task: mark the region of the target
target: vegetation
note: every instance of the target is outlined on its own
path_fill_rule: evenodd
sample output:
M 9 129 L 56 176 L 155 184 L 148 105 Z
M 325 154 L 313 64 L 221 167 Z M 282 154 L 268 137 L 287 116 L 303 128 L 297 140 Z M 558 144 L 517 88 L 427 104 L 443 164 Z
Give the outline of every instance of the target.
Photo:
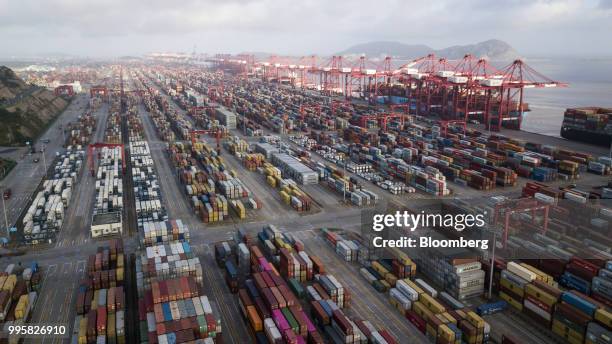
M 15 161 L 8 159 L 0 158 L 0 180 L 1 180 L 7 175 L 8 175 L 11 170 L 15 167 L 17 163 Z

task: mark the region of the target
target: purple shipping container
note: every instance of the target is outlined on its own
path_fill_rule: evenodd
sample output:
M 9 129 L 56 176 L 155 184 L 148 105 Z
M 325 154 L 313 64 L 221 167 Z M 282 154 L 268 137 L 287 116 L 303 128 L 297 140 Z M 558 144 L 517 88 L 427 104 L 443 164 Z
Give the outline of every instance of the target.
M 262 271 L 271 271 L 271 267 L 269 262 L 263 257 L 262 257 L 258 259 L 260 267 L 261 267 Z
M 307 330 L 310 334 L 310 332 L 315 332 L 316 330 L 315 326 L 314 326 L 309 317 L 305 314 L 303 310 L 299 311 L 302 313 L 307 324 Z
M 290 328 L 289 324 L 288 323 L 282 313 L 279 309 L 272 310 L 272 314 L 274 321 L 281 332 L 283 332 Z

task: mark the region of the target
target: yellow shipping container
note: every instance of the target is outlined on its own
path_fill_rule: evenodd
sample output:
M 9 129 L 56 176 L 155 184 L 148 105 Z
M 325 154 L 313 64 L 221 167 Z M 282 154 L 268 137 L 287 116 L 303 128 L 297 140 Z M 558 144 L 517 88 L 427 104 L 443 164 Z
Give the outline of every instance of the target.
M 2 287 L 2 290 L 10 291 L 9 292 L 10 295 L 13 292 L 15 285 L 17 281 L 17 278 L 15 274 L 8 275 Z
M 442 314 L 444 313 L 439 313 L 441 314 L 435 314 L 434 316 L 444 324 L 448 324 L 449 322 L 449 320 Z
M 455 324 L 457 324 L 457 319 L 456 319 L 447 312 L 445 312 L 440 315 L 442 316 L 448 320 L 448 322 Z
M 454 341 L 455 339 L 455 333 L 446 325 L 442 325 L 438 327 L 438 331 L 437 335 L 441 338 L 448 342 L 449 341 Z
M 608 327 L 608 328 L 612 328 L 612 313 L 602 308 L 599 308 L 595 313 L 594 318 L 602 324 Z
M 387 273 L 385 276 L 385 281 L 390 285 L 393 287 L 395 287 L 397 281 L 397 277 L 393 274 L 391 273 Z
M 501 298 L 510 304 L 511 306 L 520 311 L 522 311 L 523 307 L 523 304 L 520 302 L 516 300 L 504 292 L 500 290 L 499 294 L 500 298 Z
M 25 317 L 25 315 L 28 305 L 28 296 L 26 293 L 25 295 L 21 295 L 17 303 L 15 310 L 15 318 L 17 319 L 21 319 Z
M 79 323 L 78 340 L 78 344 L 87 344 L 87 338 L 86 334 L 87 324 L 87 317 L 82 317 Z
M 413 289 L 420 295 L 424 293 L 424 292 L 421 287 L 409 279 L 407 278 L 402 280 Z
M 281 198 L 285 204 L 290 204 L 290 197 L 286 192 L 282 191 L 280 193 Z
M 518 296 L 523 297 L 524 295 L 524 289 L 523 289 L 519 287 L 507 280 L 503 278 L 500 278 L 500 284 L 505 287 L 517 294 Z
M 434 314 L 424 305 L 424 304 L 419 301 L 412 303 L 412 310 L 423 319 L 430 319 L 428 318 Z
M 432 297 L 429 295 L 425 293 L 419 295 L 419 301 L 423 303 L 432 313 L 437 314 L 441 313 L 445 311 L 445 308 Z
M 385 276 L 389 271 L 385 268 L 379 263 L 379 262 L 376 261 L 372 262 L 371 267 L 377 272 L 383 276 Z
M 520 263 L 520 267 L 521 266 L 527 269 L 536 274 L 536 279 L 552 286 L 556 284 L 553 277 L 530 265 L 525 263 Z
M 276 181 L 274 177 L 270 176 L 267 177 L 267 182 L 270 186 L 275 187 L 276 187 Z
M 535 285 L 531 284 L 527 284 L 525 288 L 525 294 L 526 294 L 535 298 L 548 306 L 552 306 L 557 303 L 557 298 L 554 296 L 544 292 L 544 291 L 536 287 Z
M 466 313 L 466 317 L 468 322 L 478 329 L 483 329 L 485 325 L 485 321 L 477 314 L 473 311 L 470 311 Z

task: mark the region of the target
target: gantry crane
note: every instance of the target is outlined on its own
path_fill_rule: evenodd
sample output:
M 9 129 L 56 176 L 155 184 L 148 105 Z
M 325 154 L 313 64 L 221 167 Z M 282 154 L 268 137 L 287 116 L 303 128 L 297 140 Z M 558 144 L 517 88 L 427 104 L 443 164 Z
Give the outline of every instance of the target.
M 199 130 L 191 130 L 190 135 L 192 146 L 197 142 L 197 139 L 198 135 L 208 134 L 215 135 L 216 142 L 216 146 L 217 154 L 221 156 L 221 149 L 220 145 L 221 135 L 221 131 L 220 127 L 215 129 Z
M 441 120 L 437 122 L 440 126 L 442 136 L 445 137 L 447 136 L 449 126 L 459 126 L 463 128 L 463 133 L 466 134 L 467 130 L 467 128 L 465 120 Z
M 314 75 L 313 80 L 319 82 L 312 88 L 319 89 L 323 94 L 342 93 L 346 99 L 351 99 L 357 90 L 359 97 L 368 99 L 375 104 L 381 89 L 391 90 L 392 82 L 398 82 L 404 86 L 404 95 L 417 115 L 435 115 L 444 120 L 468 120 L 475 117 L 493 131 L 499 131 L 503 121 L 515 120 L 515 128 L 520 128 L 523 113 L 528 107 L 523 101 L 525 88 L 538 88 L 563 87 L 567 84 L 551 80 L 532 69 L 521 60 L 516 60 L 505 68 L 498 70 L 491 66 L 487 60 L 468 55 L 458 61 L 452 61 L 431 54 L 411 61 L 398 68 L 393 68 L 391 58 L 387 57 L 380 63 L 373 62 L 362 56 L 353 65 L 343 56 L 334 56 L 319 66 L 316 65 L 316 56 L 309 57 L 310 63 L 295 63 L 276 56 L 269 57 L 268 61 L 253 62 L 253 68 L 262 69 L 264 79 L 269 81 L 287 78 L 294 84 L 298 83 L 303 86 L 309 75 Z M 242 63 L 238 60 L 227 58 L 224 63 Z
M 545 234 L 548 228 L 550 205 L 531 198 L 522 198 L 520 199 L 514 199 L 499 203 L 495 205 L 493 223 L 495 225 L 501 224 L 503 232 L 502 237 L 502 244 L 503 248 L 506 248 L 510 226 L 510 216 L 517 213 L 521 213 L 530 212 L 532 221 L 535 224 L 537 211 L 543 211 L 543 215 L 542 234 Z

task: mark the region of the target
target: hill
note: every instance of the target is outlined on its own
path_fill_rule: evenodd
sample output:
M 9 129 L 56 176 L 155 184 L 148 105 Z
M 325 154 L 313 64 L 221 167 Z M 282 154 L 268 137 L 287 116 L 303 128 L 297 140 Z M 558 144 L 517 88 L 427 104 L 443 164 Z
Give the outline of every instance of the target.
M 0 124 L 0 146 L 11 146 L 24 145 L 25 141 L 31 140 L 39 136 L 51 122 L 67 107 L 68 103 L 65 99 L 57 96 L 52 92 L 43 88 L 29 85 L 22 80 L 9 68 L 4 66 L 0 66 Z
M 358 44 L 338 53 L 340 55 L 359 55 L 364 54 L 371 57 L 391 56 L 402 58 L 416 58 L 432 53 L 450 59 L 459 59 L 468 53 L 478 57 L 485 57 L 491 60 L 507 61 L 515 59 L 520 57 L 516 50 L 507 43 L 500 40 L 492 39 L 485 41 L 468 45 L 457 45 L 437 50 L 422 44 L 416 45 L 411 45 L 398 42 L 381 41 Z

